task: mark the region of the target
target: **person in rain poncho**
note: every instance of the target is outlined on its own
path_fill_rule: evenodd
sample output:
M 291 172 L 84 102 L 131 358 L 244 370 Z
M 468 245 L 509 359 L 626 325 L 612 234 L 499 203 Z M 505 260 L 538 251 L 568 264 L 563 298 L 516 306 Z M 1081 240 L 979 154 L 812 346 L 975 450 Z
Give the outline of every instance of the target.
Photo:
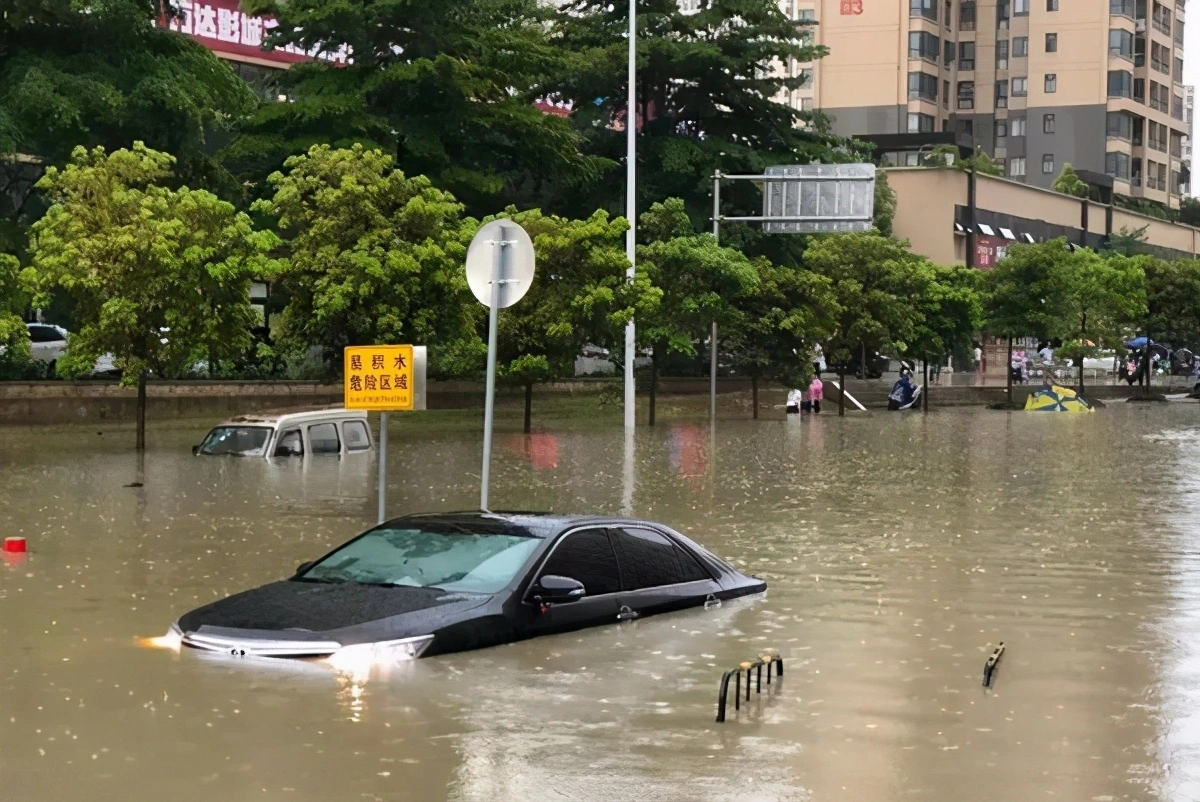
M 800 414 L 801 406 L 803 402 L 803 394 L 801 390 L 797 389 L 793 389 L 789 391 L 786 404 L 786 414 Z

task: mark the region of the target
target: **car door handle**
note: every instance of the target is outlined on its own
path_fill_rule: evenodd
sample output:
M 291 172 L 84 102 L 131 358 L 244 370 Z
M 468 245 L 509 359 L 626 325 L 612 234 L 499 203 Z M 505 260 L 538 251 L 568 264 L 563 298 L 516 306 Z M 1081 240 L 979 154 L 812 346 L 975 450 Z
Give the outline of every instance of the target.
M 639 613 L 626 606 L 622 606 L 617 615 L 617 620 L 621 621 L 628 620 L 633 620 L 639 617 Z

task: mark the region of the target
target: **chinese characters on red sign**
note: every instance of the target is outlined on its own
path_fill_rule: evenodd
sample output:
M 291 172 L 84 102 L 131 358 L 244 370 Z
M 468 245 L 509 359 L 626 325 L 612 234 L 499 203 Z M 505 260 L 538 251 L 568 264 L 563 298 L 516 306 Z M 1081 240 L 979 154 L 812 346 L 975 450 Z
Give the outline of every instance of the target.
M 1006 255 L 1007 247 L 1010 243 L 1005 238 L 977 235 L 975 239 L 975 268 L 990 269 L 994 267 L 996 263 Z
M 861 15 L 864 9 L 863 0 L 841 0 L 840 5 L 840 15 Z
M 344 393 L 346 409 L 389 411 L 413 410 L 414 406 L 414 363 L 412 346 L 354 346 L 345 348 Z
M 215 52 L 231 55 L 239 55 L 283 63 L 306 61 L 315 58 L 342 64 L 348 61 L 348 50 L 344 45 L 335 51 L 306 51 L 293 45 L 288 45 L 272 50 L 262 50 L 262 42 L 278 24 L 274 18 L 250 16 L 241 11 L 237 0 L 173 0 L 171 4 L 177 12 L 177 16 L 168 18 L 166 23 L 169 28 L 187 34 Z

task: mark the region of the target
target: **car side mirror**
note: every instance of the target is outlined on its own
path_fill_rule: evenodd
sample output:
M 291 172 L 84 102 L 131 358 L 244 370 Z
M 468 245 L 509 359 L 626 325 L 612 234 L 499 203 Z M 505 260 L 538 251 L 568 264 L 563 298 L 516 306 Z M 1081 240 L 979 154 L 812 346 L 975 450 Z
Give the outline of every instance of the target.
M 535 601 L 545 604 L 557 604 L 577 601 L 586 595 L 585 586 L 577 580 L 567 577 L 555 575 L 543 575 L 533 588 L 533 597 Z
M 300 564 L 296 569 L 295 574 L 298 575 L 303 574 L 315 565 L 317 561 L 309 561 Z

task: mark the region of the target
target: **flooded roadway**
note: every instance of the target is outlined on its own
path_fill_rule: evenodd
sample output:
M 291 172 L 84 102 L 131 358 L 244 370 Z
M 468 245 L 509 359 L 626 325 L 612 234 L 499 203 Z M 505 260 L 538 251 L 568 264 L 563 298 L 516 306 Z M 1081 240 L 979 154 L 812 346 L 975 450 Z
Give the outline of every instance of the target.
M 7 802 L 186 800 L 796 800 L 1200 800 L 1200 565 L 1194 540 L 1200 520 L 1200 407 L 1117 404 L 1089 416 L 1008 414 L 976 410 L 801 421 L 721 422 L 712 462 L 708 425 L 671 422 L 638 433 L 633 513 L 670 523 L 771 584 L 768 597 L 403 665 L 382 676 L 340 675 L 320 664 L 261 664 L 137 647 L 136 637 L 161 634 L 175 617 L 205 601 L 275 579 L 374 522 L 372 460 L 273 465 L 264 460 L 196 459 L 188 451 L 202 431 L 152 431 L 144 488 L 124 488 L 136 474 L 128 437 L 83 430 L 0 429 L 0 535 L 26 535 L 32 552 L 23 564 L 0 563 L 0 797 Z M 622 512 L 623 442 L 618 430 L 498 436 L 492 493 L 496 507 Z M 478 503 L 478 438 L 392 436 L 392 511 L 470 509 Z M 785 679 L 721 726 L 713 723 L 720 672 L 768 647 L 782 651 Z M 1001 639 L 1008 645 L 992 691 L 981 688 L 982 663 Z

